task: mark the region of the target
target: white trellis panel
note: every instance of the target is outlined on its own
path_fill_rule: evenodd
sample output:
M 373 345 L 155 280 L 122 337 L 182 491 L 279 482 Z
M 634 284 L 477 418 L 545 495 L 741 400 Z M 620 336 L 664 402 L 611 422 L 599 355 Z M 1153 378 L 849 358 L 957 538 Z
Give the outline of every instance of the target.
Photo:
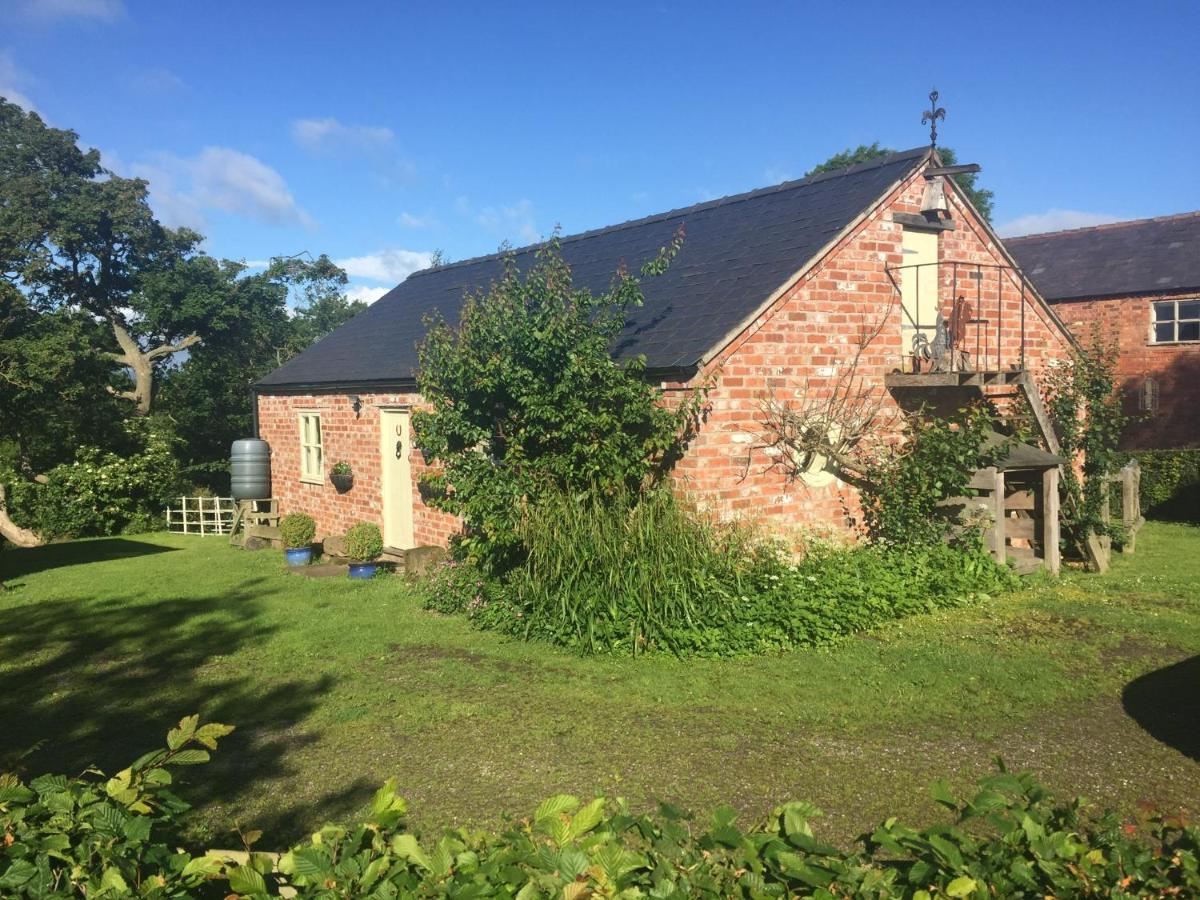
M 230 535 L 236 507 L 234 499 L 226 497 L 179 497 L 179 506 L 169 506 L 166 511 L 166 521 L 168 532 L 203 535 Z

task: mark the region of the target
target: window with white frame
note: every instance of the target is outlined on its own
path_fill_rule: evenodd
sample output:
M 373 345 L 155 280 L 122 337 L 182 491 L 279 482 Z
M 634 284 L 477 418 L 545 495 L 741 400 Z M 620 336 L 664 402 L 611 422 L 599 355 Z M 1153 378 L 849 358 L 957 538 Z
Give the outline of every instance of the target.
M 1157 301 L 1153 303 L 1153 324 L 1152 343 L 1200 342 L 1200 297 L 1189 299 Z
M 302 481 L 320 483 L 324 482 L 322 437 L 320 415 L 316 413 L 300 413 L 299 420 L 301 455 L 300 476 Z

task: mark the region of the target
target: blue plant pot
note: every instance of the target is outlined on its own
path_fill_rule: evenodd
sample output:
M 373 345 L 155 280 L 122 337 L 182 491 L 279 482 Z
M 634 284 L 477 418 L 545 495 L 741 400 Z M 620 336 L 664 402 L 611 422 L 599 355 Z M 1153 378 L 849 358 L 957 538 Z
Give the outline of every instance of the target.
M 312 554 L 312 547 L 306 547 L 304 548 L 289 548 L 285 549 L 285 554 L 288 566 L 305 566 L 311 564 Z
M 368 563 L 350 563 L 348 571 L 349 578 L 356 579 L 370 579 L 376 574 L 377 568 L 377 564 L 373 562 Z

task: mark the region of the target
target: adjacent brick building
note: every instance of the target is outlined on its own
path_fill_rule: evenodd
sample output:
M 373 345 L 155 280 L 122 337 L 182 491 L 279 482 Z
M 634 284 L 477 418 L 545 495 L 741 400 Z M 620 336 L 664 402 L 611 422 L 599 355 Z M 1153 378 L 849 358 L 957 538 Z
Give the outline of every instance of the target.
M 1072 338 L 1053 311 L 1021 276 L 1006 249 L 949 178 L 937 174 L 938 158 L 925 147 L 818 176 L 566 238 L 561 243 L 577 285 L 603 291 L 621 264 L 634 271 L 685 228 L 683 249 L 665 275 L 645 282 L 646 303 L 633 314 L 615 352 L 620 356 L 644 355 L 650 377 L 671 395 L 711 378 L 708 415 L 674 472 L 677 487 L 724 517 L 750 516 L 783 529 L 798 527 L 853 528 L 858 514 L 856 492 L 820 459 L 799 477 L 790 477 L 765 440 L 762 407 L 767 398 L 793 402 L 832 392 L 857 357 L 856 375 L 891 408 L 924 379 L 937 389 L 979 394 L 1068 355 Z M 502 272 L 499 255 L 418 272 L 350 322 L 264 379 L 257 385 L 259 434 L 271 445 L 273 490 L 284 511 L 303 510 L 316 515 L 323 533 L 339 533 L 355 520 L 382 521 L 389 546 L 444 543 L 458 523 L 424 505 L 415 486 L 425 464 L 407 425 L 407 411 L 420 404 L 413 375 L 424 316 L 436 310 L 453 321 L 465 292 L 486 286 Z M 355 468 L 355 486 L 341 495 L 328 483 L 328 467 L 343 458 Z M 534 247 L 514 254 L 519 268 L 529 265 Z
M 1030 279 L 1084 344 L 1095 334 L 1118 348 L 1117 369 L 1131 421 L 1123 444 L 1130 449 L 1200 447 L 1200 211 L 1186 214 L 1008 239 L 1006 244 Z

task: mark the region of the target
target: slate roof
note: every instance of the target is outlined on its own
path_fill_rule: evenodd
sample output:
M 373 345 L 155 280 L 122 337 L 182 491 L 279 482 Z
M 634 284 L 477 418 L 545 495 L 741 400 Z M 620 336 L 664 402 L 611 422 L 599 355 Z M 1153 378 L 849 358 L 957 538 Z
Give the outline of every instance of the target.
M 928 148 L 917 148 L 867 163 L 561 239 L 563 254 L 572 269 L 574 283 L 598 293 L 606 290 L 622 261 L 634 273 L 671 241 L 681 224 L 686 234 L 682 249 L 665 275 L 644 280 L 645 305 L 633 312 L 615 350 L 618 356 L 644 355 L 652 373 L 687 372 L 701 362 L 705 354 L 748 319 L 780 287 L 844 229 L 924 160 Z M 341 327 L 258 382 L 258 389 L 410 383 L 418 360 L 416 347 L 424 332 L 423 317 L 437 309 L 448 320 L 455 321 L 465 293 L 487 286 L 502 275 L 502 256 L 497 254 L 417 272 Z M 537 245 L 515 251 L 518 267 L 524 271 L 532 262 Z
M 1005 244 L 1044 298 L 1052 302 L 1097 297 L 1167 292 L 1200 288 L 1200 211 L 1178 215 L 1117 223 L 1073 230 L 1039 234 L 1007 239 Z

